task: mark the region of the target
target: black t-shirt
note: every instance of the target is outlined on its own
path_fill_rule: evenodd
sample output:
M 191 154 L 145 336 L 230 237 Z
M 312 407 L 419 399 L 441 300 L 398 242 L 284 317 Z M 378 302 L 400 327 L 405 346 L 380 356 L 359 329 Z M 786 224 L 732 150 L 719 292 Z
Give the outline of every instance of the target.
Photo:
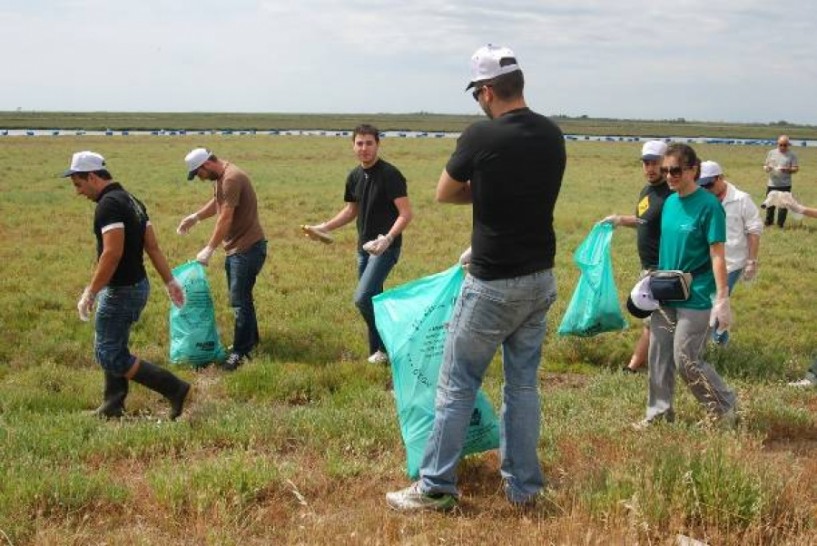
M 367 169 L 359 165 L 349 173 L 346 183 L 344 201 L 358 203 L 357 227 L 359 247 L 371 240 L 375 239 L 380 235 L 386 235 L 400 214 L 394 202 L 395 199 L 407 196 L 407 187 L 405 178 L 398 169 L 380 158 L 376 163 Z M 395 238 L 391 246 L 398 249 L 402 243 L 402 234 Z
M 125 235 L 123 254 L 109 283 L 110 286 L 125 286 L 135 284 L 146 277 L 146 273 L 143 260 L 144 237 L 149 218 L 144 205 L 130 194 L 118 183 L 111 183 L 104 188 L 98 197 L 95 212 L 93 229 L 97 240 L 97 258 L 101 255 L 103 248 L 103 233 L 113 229 L 124 229 Z
M 472 260 L 469 271 L 475 277 L 487 280 L 516 277 L 551 268 L 554 264 L 556 241 L 553 225 L 553 210 L 559 193 L 566 164 L 566 154 L 563 134 L 559 127 L 549 119 L 526 108 L 509 111 L 496 119 L 477 122 L 468 127 L 458 139 L 457 146 L 446 167 L 447 173 L 454 179 L 463 183 L 470 180 L 473 203 Z
M 659 249 L 661 230 L 661 217 L 664 203 L 667 197 L 672 193 L 666 181 L 656 185 L 648 184 L 642 189 L 636 208 L 637 228 L 637 246 L 642 269 L 654 269 L 658 268 Z

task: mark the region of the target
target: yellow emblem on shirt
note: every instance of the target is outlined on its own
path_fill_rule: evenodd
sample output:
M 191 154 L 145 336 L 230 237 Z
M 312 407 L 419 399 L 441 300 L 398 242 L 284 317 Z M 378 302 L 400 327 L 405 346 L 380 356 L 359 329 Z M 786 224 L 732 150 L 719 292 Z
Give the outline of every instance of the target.
M 644 196 L 638 204 L 637 207 L 638 216 L 643 217 L 646 212 L 649 208 L 649 196 Z

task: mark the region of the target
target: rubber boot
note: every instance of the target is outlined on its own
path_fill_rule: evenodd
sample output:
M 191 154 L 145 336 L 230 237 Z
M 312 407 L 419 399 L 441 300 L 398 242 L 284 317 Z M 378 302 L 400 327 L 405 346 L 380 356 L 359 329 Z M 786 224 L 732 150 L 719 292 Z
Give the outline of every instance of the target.
M 146 361 L 141 361 L 140 365 L 132 379 L 148 388 L 161 394 L 169 401 L 171 408 L 169 419 L 174 420 L 182 413 L 185 400 L 190 388 L 190 384 L 184 381 L 179 379 L 173 374 L 165 369 Z
M 117 376 L 105 370 L 104 377 L 105 382 L 104 393 L 104 398 L 103 403 L 93 412 L 96 416 L 107 419 L 114 418 L 121 418 L 124 413 L 124 401 L 128 393 L 128 379 L 122 376 Z

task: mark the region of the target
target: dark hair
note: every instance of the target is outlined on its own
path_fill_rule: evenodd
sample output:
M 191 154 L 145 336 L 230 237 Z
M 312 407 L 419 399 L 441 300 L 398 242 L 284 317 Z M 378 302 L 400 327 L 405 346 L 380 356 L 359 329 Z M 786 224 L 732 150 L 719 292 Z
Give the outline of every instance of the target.
M 100 178 L 104 180 L 112 180 L 113 178 L 109 171 L 105 169 L 100 169 L 102 170 L 90 171 L 91 172 L 73 173 L 78 177 L 84 180 L 88 180 L 88 175 L 92 172 Z
M 700 177 L 700 166 L 701 162 L 693 148 L 687 144 L 675 142 L 669 145 L 663 157 L 671 156 L 677 158 L 683 167 L 696 167 L 695 181 Z
M 376 142 L 379 143 L 379 131 L 374 125 L 363 123 L 354 128 L 352 135 L 352 139 L 354 142 L 356 135 L 370 135 L 374 137 Z
M 495 78 L 489 83 L 494 93 L 500 99 L 504 101 L 516 99 L 522 96 L 524 87 L 524 77 L 521 69 L 516 71 L 501 75 Z

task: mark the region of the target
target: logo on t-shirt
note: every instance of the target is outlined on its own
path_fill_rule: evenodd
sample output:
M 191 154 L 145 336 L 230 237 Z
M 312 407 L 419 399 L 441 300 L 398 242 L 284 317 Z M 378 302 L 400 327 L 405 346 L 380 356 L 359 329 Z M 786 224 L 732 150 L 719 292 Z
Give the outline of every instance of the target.
M 640 201 L 637 206 L 638 217 L 642 217 L 649 209 L 649 196 L 644 196 Z

